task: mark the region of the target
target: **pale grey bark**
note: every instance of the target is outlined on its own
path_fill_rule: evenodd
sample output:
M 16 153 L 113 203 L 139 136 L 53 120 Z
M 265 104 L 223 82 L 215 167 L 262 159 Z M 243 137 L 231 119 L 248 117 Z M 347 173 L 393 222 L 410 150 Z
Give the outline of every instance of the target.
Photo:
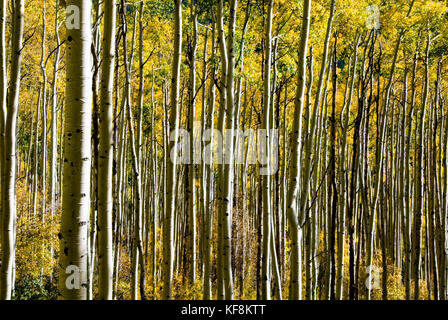
M 0 276 L 0 300 L 6 300 L 11 299 L 14 280 L 15 249 L 16 207 L 16 156 L 17 152 L 16 139 L 17 119 L 19 104 L 20 76 L 21 72 L 23 31 L 24 21 L 24 0 L 14 0 L 13 5 L 11 35 L 11 64 L 6 114 L 6 118 L 4 134 L 4 167 L 2 195 L 3 210 L 1 230 L 2 252 L 2 262 Z
M 203 258 L 204 262 L 204 291 L 203 296 L 204 300 L 210 300 L 212 296 L 211 279 L 211 262 L 212 248 L 211 244 L 213 216 L 213 185 L 214 181 L 213 158 L 213 152 L 210 152 L 207 159 L 203 159 L 204 163 L 206 163 L 206 192 L 204 200 L 205 209 L 204 216 L 204 256 Z M 216 77 L 216 68 L 212 67 L 211 74 L 212 78 L 208 88 L 208 100 L 207 107 L 208 105 L 207 124 L 208 128 L 211 129 L 209 143 L 210 150 L 213 150 L 214 146 L 213 140 L 214 138 L 214 128 L 216 88 L 214 81 Z M 212 46 L 211 61 L 216 57 L 216 22 L 213 23 L 212 42 Z
M 46 28 L 46 7 L 45 0 L 43 0 L 42 7 L 42 33 L 41 54 L 41 58 L 40 65 L 42 76 L 42 94 L 41 98 L 42 116 L 42 140 L 41 144 L 42 162 L 42 199 L 41 203 L 42 213 L 42 221 L 45 221 L 46 207 L 47 174 L 47 105 L 48 101 L 47 96 L 47 77 L 45 56 L 46 52 L 46 35 L 47 37 Z
M 187 151 L 189 155 L 190 163 L 186 165 L 186 193 L 187 219 L 188 233 L 187 246 L 189 258 L 189 266 L 183 266 L 189 269 L 189 278 L 190 284 L 194 284 L 196 280 L 196 264 L 197 260 L 196 243 L 196 196 L 197 198 L 195 176 L 196 178 L 196 165 L 197 159 L 195 159 L 196 135 L 194 125 L 196 113 L 196 98 L 197 94 L 196 89 L 196 59 L 198 44 L 198 9 L 196 8 L 195 1 L 191 0 L 191 17 L 193 25 L 192 39 L 189 48 L 189 61 L 190 65 L 189 86 L 189 97 L 187 121 L 187 129 L 192 138 L 189 144 L 189 150 Z
M 4 173 L 5 160 L 4 156 L 5 152 L 4 140 L 5 134 L 6 117 L 7 111 L 6 107 L 7 87 L 6 53 L 5 43 L 6 33 L 6 0 L 1 0 L 0 5 L 0 199 L 2 199 L 0 206 L 0 216 L 3 217 L 3 210 L 4 206 L 3 203 Z
M 111 0 L 104 3 L 104 25 L 102 50 L 102 66 L 100 84 L 100 93 L 101 97 L 99 111 L 99 128 L 98 187 L 98 257 L 99 279 L 99 299 L 112 300 L 113 262 L 112 223 L 112 193 L 113 137 L 112 133 L 113 127 L 113 94 L 114 72 L 115 50 L 116 9 L 115 0 Z
M 414 281 L 414 299 L 417 300 L 420 298 L 420 277 L 422 240 L 422 219 L 424 211 L 423 186 L 424 152 L 425 148 L 424 144 L 425 138 L 425 123 L 429 92 L 429 52 L 431 45 L 431 34 L 428 34 L 427 43 L 424 61 L 425 69 L 424 91 L 422 96 L 421 109 L 419 113 L 417 136 L 415 140 L 416 154 L 416 164 L 414 173 L 415 193 L 414 220 L 413 225 L 412 248 L 413 252 L 412 257 L 412 270 Z
M 59 273 L 59 290 L 61 299 L 76 300 L 85 300 L 87 296 L 87 267 L 88 247 L 87 243 L 90 209 L 91 132 L 92 90 L 91 45 L 91 17 L 92 5 L 90 0 L 68 0 L 66 6 L 77 6 L 79 10 L 79 29 L 66 29 L 67 50 L 66 55 L 66 92 L 64 112 L 65 121 L 63 141 L 64 146 L 63 155 L 64 162 L 63 175 L 62 219 L 61 230 L 59 234 L 60 244 Z M 74 277 L 72 281 L 68 276 L 79 274 L 79 281 Z
M 225 127 L 225 107 L 227 104 L 227 90 L 226 90 L 228 75 L 227 77 L 228 69 L 228 64 L 226 38 L 224 28 L 224 6 L 222 1 L 218 1 L 217 10 L 217 29 L 218 43 L 221 61 L 221 75 L 219 92 L 220 94 L 220 106 L 221 106 L 218 117 L 218 130 L 221 130 L 221 135 Z M 224 274 L 224 269 L 223 236 L 224 230 L 223 221 L 223 193 L 224 195 L 223 185 L 224 165 L 222 165 L 225 162 L 223 153 L 220 154 L 219 163 L 222 164 L 218 168 L 217 190 L 218 210 L 218 221 L 217 260 L 217 295 L 218 299 L 225 299 Z M 217 147 L 222 149 L 222 145 Z
M 55 17 L 54 23 L 56 44 L 54 63 L 53 68 L 53 74 L 51 98 L 52 102 L 51 109 L 51 143 L 50 166 L 50 213 L 52 218 L 56 210 L 57 203 L 56 203 L 57 163 L 58 139 L 58 101 L 57 90 L 58 74 L 60 54 L 60 44 L 58 15 L 59 7 L 59 0 L 56 0 Z
M 301 189 L 301 184 L 300 182 L 302 169 L 301 164 L 302 136 L 302 116 L 304 104 L 306 81 L 306 62 L 310 24 L 311 12 L 311 0 L 304 0 L 303 4 L 303 17 L 300 42 L 299 50 L 298 73 L 298 84 L 295 102 L 294 117 L 292 129 L 291 146 L 291 161 L 289 173 L 289 187 L 287 193 L 287 214 L 291 235 L 291 252 L 290 283 L 289 296 L 290 300 L 296 300 L 301 299 L 301 271 L 301 256 L 300 245 L 302 228 L 304 220 L 304 216 L 302 212 L 298 212 L 298 205 L 297 196 Z
M 237 6 L 237 0 L 231 0 L 230 5 L 230 10 L 229 15 L 230 17 L 226 48 L 227 70 L 225 88 L 227 97 L 225 107 L 225 126 L 228 136 L 224 138 L 226 143 L 225 148 L 225 162 L 223 165 L 223 178 L 221 181 L 223 188 L 221 196 L 221 202 L 220 206 L 222 222 L 222 235 L 223 241 L 222 245 L 223 267 L 223 274 L 225 293 L 225 300 L 233 300 L 233 286 L 231 246 L 233 199 L 233 192 L 234 182 L 233 177 L 234 165 L 234 147 L 235 109 L 234 76 L 235 72 L 235 54 L 234 49 Z M 222 7 L 222 1 L 220 0 L 217 5 Z M 221 42 L 224 42 L 225 38 L 221 38 Z M 224 108 L 224 104 L 220 107 Z M 224 34 L 222 31 L 221 36 Z
M 262 176 L 263 184 L 263 244 L 262 267 L 262 300 L 270 300 L 271 296 L 271 273 L 270 275 L 271 252 L 270 248 L 272 232 L 271 227 L 272 212 L 271 208 L 270 163 L 270 148 L 269 144 L 270 140 L 270 134 L 269 134 L 271 127 L 270 119 L 271 97 L 271 80 L 272 42 L 272 34 L 273 12 L 274 1 L 270 0 L 268 4 L 265 37 L 265 42 L 266 48 L 264 60 L 264 68 L 263 109 L 263 122 L 262 127 L 265 131 L 265 140 L 267 144 L 265 147 L 267 163 L 266 162 L 267 168 L 263 169 L 267 171 L 267 175 Z
M 167 160 L 167 168 L 166 181 L 167 185 L 166 196 L 167 210 L 164 223 L 163 234 L 163 283 L 163 295 L 164 299 L 172 299 L 173 263 L 174 258 L 173 245 L 174 220 L 176 205 L 177 167 L 177 153 L 175 152 L 172 158 Z M 179 93 L 180 71 L 182 48 L 182 4 L 180 0 L 175 0 L 174 23 L 174 51 L 171 80 L 171 99 L 170 103 L 171 107 L 169 119 L 169 129 L 174 132 L 174 139 L 169 141 L 168 148 L 169 152 L 172 150 L 177 150 L 178 130 L 179 126 L 178 107 Z

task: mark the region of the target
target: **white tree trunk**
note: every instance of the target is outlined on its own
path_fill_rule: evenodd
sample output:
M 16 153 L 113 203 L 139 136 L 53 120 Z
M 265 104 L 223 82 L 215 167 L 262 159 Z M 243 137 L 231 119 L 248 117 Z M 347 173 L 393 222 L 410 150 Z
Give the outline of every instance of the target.
M 302 116 L 304 104 L 306 81 L 306 62 L 310 23 L 311 11 L 311 0 L 304 0 L 303 13 L 299 59 L 298 64 L 299 69 L 298 74 L 298 83 L 295 104 L 291 143 L 291 156 L 292 156 L 289 173 L 289 188 L 287 194 L 287 216 L 289 221 L 291 233 L 291 261 L 290 288 L 289 299 L 294 300 L 301 299 L 301 287 L 299 284 L 301 276 L 300 270 L 301 256 L 300 246 L 301 238 L 301 229 L 304 218 L 298 208 L 297 196 L 301 189 L 300 178 L 301 180 L 301 171 L 302 127 Z
M 113 157 L 113 95 L 114 73 L 115 49 L 116 11 L 115 0 L 111 0 L 104 2 L 104 33 L 103 37 L 102 66 L 100 84 L 100 90 L 99 125 L 98 186 L 98 242 L 99 246 L 98 257 L 99 279 L 99 299 L 112 300 L 113 278 L 113 255 L 112 232 L 112 179 Z
M 272 34 L 273 12 L 274 1 L 270 0 L 268 4 L 267 21 L 265 38 L 265 42 L 266 49 L 264 61 L 264 69 L 263 122 L 262 127 L 265 131 L 265 141 L 267 145 L 263 147 L 266 153 L 264 156 L 267 158 L 267 168 L 263 169 L 267 171 L 267 175 L 262 176 L 263 186 L 262 200 L 263 202 L 263 244 L 262 267 L 262 300 L 271 300 L 271 270 L 270 265 L 271 259 L 270 255 L 271 235 L 271 216 L 272 214 L 271 205 L 270 172 L 270 149 L 269 145 L 270 137 L 269 131 L 271 126 L 270 121 L 271 93 L 271 72 L 272 50 Z M 260 169 L 260 175 L 262 170 Z
M 2 221 L 4 205 L 3 200 L 3 191 L 5 187 L 4 183 L 5 179 L 4 173 L 5 159 L 5 141 L 4 139 L 5 135 L 6 115 L 7 109 L 6 111 L 7 81 L 6 58 L 5 38 L 6 36 L 6 29 L 5 31 L 6 23 L 6 0 L 1 0 L 0 5 L 0 201 L 0 226 L 2 226 Z
M 68 0 L 66 8 L 78 8 L 80 16 L 76 16 L 76 9 L 74 19 L 79 19 L 79 25 L 72 28 L 67 27 L 66 64 L 66 96 L 64 112 L 65 122 L 63 141 L 64 146 L 63 155 L 64 166 L 63 175 L 62 219 L 60 235 L 59 284 L 60 298 L 68 300 L 85 300 L 87 296 L 87 271 L 89 225 L 90 205 L 91 139 L 92 87 L 91 40 L 91 21 L 92 3 L 88 0 Z
M 5 300 L 11 299 L 12 289 L 14 282 L 15 241 L 16 199 L 16 138 L 17 118 L 19 103 L 20 77 L 22 54 L 22 47 L 24 16 L 24 0 L 14 0 L 11 36 L 12 34 L 12 54 L 11 58 L 12 62 L 10 74 L 6 120 L 5 126 L 4 147 L 4 177 L 2 193 L 3 199 L 3 213 L 1 229 L 2 251 L 2 261 L 0 277 L 0 299 Z
M 53 68 L 52 95 L 52 101 L 51 112 L 52 116 L 51 131 L 51 142 L 50 171 L 50 213 L 52 217 L 55 213 L 56 205 L 56 184 L 57 180 L 56 173 L 57 160 L 58 136 L 58 123 L 57 119 L 58 113 L 57 109 L 58 105 L 57 90 L 58 73 L 60 54 L 60 46 L 58 14 L 59 6 L 59 0 L 56 0 L 55 21 L 55 34 L 56 42 L 55 59 Z
M 166 299 L 172 299 L 173 262 L 174 258 L 173 243 L 174 219 L 176 205 L 177 175 L 176 176 L 177 153 L 174 153 L 173 157 L 167 160 L 167 171 L 166 180 L 167 186 L 166 197 L 167 209 L 163 231 L 163 279 L 164 283 L 163 290 L 163 297 Z M 168 153 L 172 150 L 177 150 L 178 129 L 179 125 L 178 108 L 179 92 L 180 72 L 182 48 L 182 4 L 180 0 L 175 0 L 174 39 L 174 53 L 172 69 L 171 90 L 171 111 L 169 119 L 169 129 L 174 132 L 174 139 L 169 141 Z

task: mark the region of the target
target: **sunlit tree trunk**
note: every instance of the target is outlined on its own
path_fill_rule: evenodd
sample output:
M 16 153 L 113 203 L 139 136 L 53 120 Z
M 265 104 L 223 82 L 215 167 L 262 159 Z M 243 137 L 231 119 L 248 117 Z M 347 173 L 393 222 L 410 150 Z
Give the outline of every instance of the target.
M 4 143 L 4 169 L 2 195 L 3 210 L 1 230 L 2 252 L 2 261 L 0 277 L 0 299 L 5 300 L 11 299 L 12 291 L 14 280 L 15 246 L 16 210 L 16 147 L 16 140 L 17 118 L 19 103 L 20 77 L 21 71 L 23 30 L 24 22 L 24 0 L 14 0 L 13 5 L 11 35 L 11 64 L 6 115 Z
M 53 69 L 53 74 L 51 98 L 52 102 L 51 109 L 51 144 L 50 167 L 50 212 L 52 218 L 55 213 L 57 204 L 56 201 L 57 166 L 58 137 L 58 103 L 57 90 L 58 74 L 60 54 L 60 48 L 59 25 L 58 17 L 59 5 L 59 0 L 56 0 L 55 16 L 55 20 L 54 20 L 56 44 L 55 55 Z
M 214 177 L 213 152 L 208 152 L 206 159 L 202 159 L 206 166 L 206 180 L 204 204 L 205 208 L 204 215 L 204 258 L 204 273 L 203 277 L 204 283 L 204 291 L 203 296 L 204 300 L 210 300 L 212 296 L 211 269 L 212 248 L 211 244 L 213 215 L 213 187 Z M 205 120 L 210 131 L 208 147 L 210 151 L 212 151 L 214 147 L 213 138 L 214 140 L 214 128 L 216 88 L 215 83 L 216 73 L 216 69 L 214 66 L 210 72 L 212 77 L 208 89 L 208 101 L 207 105 L 208 109 L 207 115 L 207 119 Z M 213 22 L 212 43 L 211 61 L 216 57 L 216 22 Z
M 270 142 L 270 136 L 269 131 L 271 127 L 270 120 L 271 94 L 271 72 L 272 50 L 272 34 L 273 12 L 274 1 L 270 0 L 268 3 L 266 27 L 265 36 L 265 45 L 266 45 L 264 61 L 263 115 L 263 120 L 262 129 L 265 130 L 263 144 L 266 143 L 266 146 L 262 146 L 266 153 L 263 158 L 267 159 L 265 168 L 260 168 L 260 175 L 265 171 L 262 177 L 263 183 L 263 191 L 262 195 L 263 199 L 263 234 L 262 277 L 262 300 L 271 300 L 271 278 L 270 271 L 271 253 L 270 249 L 272 232 L 271 229 L 271 217 L 272 213 L 271 208 L 270 167 Z
M 46 186 L 47 151 L 47 85 L 47 77 L 45 57 L 46 53 L 46 7 L 45 0 L 43 0 L 42 9 L 42 32 L 41 55 L 41 60 L 40 65 L 42 76 L 42 98 L 41 102 L 42 110 L 42 140 L 41 144 L 42 156 L 42 199 L 41 203 L 42 207 L 42 221 L 45 221 L 46 209 Z
M 90 195 L 91 145 L 92 80 L 91 55 L 91 1 L 85 0 L 71 0 L 66 2 L 69 8 L 79 8 L 79 17 L 75 12 L 73 19 L 79 19 L 79 26 L 67 26 L 66 71 L 66 94 L 64 111 L 65 123 L 63 141 L 64 147 L 63 156 L 64 160 L 63 179 L 62 217 L 61 230 L 59 234 L 60 244 L 59 273 L 59 286 L 60 298 L 68 300 L 85 300 L 87 296 L 87 263 L 88 253 L 87 238 L 89 234 Z
M 195 149 L 197 144 L 195 128 L 196 104 L 196 59 L 198 44 L 198 17 L 197 8 L 194 0 L 191 0 L 191 17 L 193 25 L 193 31 L 191 37 L 191 42 L 189 48 L 189 63 L 190 67 L 189 84 L 189 96 L 187 122 L 187 130 L 192 138 L 189 144 L 189 162 L 186 166 L 186 179 L 185 183 L 186 187 L 186 200 L 187 213 L 186 217 L 189 221 L 186 221 L 187 227 L 187 250 L 189 258 L 189 265 L 183 267 L 188 269 L 188 274 L 189 282 L 193 285 L 196 279 L 196 229 L 196 188 L 195 175 L 197 162 Z
M 221 74 L 219 90 L 220 96 L 220 106 L 217 124 L 221 134 L 221 139 L 224 130 L 225 112 L 225 107 L 227 103 L 227 92 L 226 88 L 227 82 L 228 64 L 226 38 L 224 28 L 224 6 L 222 1 L 218 1 L 217 10 L 217 24 L 216 22 L 218 43 L 221 61 Z M 219 160 L 217 186 L 217 207 L 218 205 L 217 243 L 217 298 L 221 300 L 225 298 L 224 278 L 223 269 L 223 262 L 224 258 L 223 251 L 223 214 L 222 206 L 224 189 L 223 191 L 224 157 L 223 153 L 219 153 Z M 216 147 L 223 149 L 222 143 Z
M 300 181 L 301 175 L 302 126 L 302 116 L 304 104 L 306 81 L 306 64 L 311 12 L 311 0 L 304 0 L 303 5 L 303 17 L 299 50 L 298 73 L 298 83 L 295 104 L 291 142 L 291 161 L 289 173 L 289 187 L 287 193 L 287 215 L 289 223 L 291 240 L 291 255 L 289 299 L 294 300 L 301 299 L 301 288 L 300 257 L 301 253 L 300 246 L 300 236 L 302 229 L 304 217 L 302 213 L 298 211 L 298 203 L 297 196 L 301 189 L 301 185 Z
M 173 265 L 174 256 L 173 245 L 174 219 L 176 204 L 177 171 L 176 167 L 177 163 L 177 146 L 179 122 L 178 111 L 179 89 L 180 83 L 180 72 L 182 48 L 182 4 L 180 0 L 174 0 L 175 15 L 174 20 L 174 54 L 172 64 L 170 105 L 171 107 L 169 118 L 169 129 L 174 133 L 169 142 L 168 149 L 168 153 L 174 150 L 167 162 L 167 168 L 166 181 L 167 185 L 166 196 L 167 209 L 163 227 L 163 299 L 172 299 Z
M 338 213 L 338 192 L 336 180 L 336 116 L 337 94 L 338 79 L 337 68 L 337 46 L 338 34 L 335 33 L 333 58 L 332 61 L 333 65 L 332 84 L 332 107 L 330 121 L 330 143 L 329 176 L 330 180 L 329 191 L 329 199 L 330 221 L 329 229 L 330 233 L 329 242 L 330 260 L 330 299 L 335 301 L 336 297 L 336 243 L 335 234 L 337 226 L 336 225 L 336 221 Z
M 112 193 L 113 137 L 112 133 L 113 127 L 113 95 L 114 73 L 116 8 L 115 0 L 112 0 L 104 2 L 104 26 L 102 50 L 102 65 L 100 85 L 100 93 L 101 97 L 99 109 L 99 133 L 98 182 L 98 256 L 99 278 L 99 293 L 100 299 L 112 300 L 113 263 L 112 222 Z
M 233 300 L 233 286 L 231 241 L 232 229 L 233 197 L 233 193 L 234 181 L 233 177 L 234 173 L 234 141 L 235 115 L 235 96 L 234 85 L 235 63 L 235 49 L 234 45 L 235 39 L 235 33 L 237 9 L 237 0 L 231 0 L 230 5 L 230 10 L 229 14 L 230 18 L 227 39 L 227 78 L 226 82 L 227 98 L 225 117 L 225 126 L 226 134 L 223 133 L 225 148 L 224 174 L 222 182 L 224 185 L 220 208 L 221 212 L 223 233 L 222 235 L 223 239 L 222 253 L 223 259 L 223 275 L 225 291 L 225 300 Z
M 7 81 L 6 58 L 5 37 L 6 39 L 6 8 L 7 0 L 1 0 L 0 5 L 0 201 L 0 226 L 3 226 L 4 206 L 5 208 L 4 201 L 3 191 L 5 187 L 5 181 L 6 177 L 4 174 L 5 160 L 5 131 L 7 108 L 7 88 L 8 86 Z M 31 147 L 28 152 L 31 153 Z
M 414 173 L 415 189 L 415 195 L 414 218 L 412 243 L 413 247 L 412 262 L 412 267 L 414 282 L 414 300 L 418 300 L 420 297 L 420 278 L 421 258 L 422 224 L 422 218 L 424 210 L 423 195 L 423 172 L 424 164 L 423 153 L 425 148 L 424 144 L 425 136 L 425 123 L 426 113 L 429 91 L 429 53 L 431 42 L 431 35 L 428 35 L 425 57 L 424 61 L 425 67 L 425 77 L 424 90 L 422 98 L 422 105 L 419 115 L 418 128 L 416 140 L 416 164 Z

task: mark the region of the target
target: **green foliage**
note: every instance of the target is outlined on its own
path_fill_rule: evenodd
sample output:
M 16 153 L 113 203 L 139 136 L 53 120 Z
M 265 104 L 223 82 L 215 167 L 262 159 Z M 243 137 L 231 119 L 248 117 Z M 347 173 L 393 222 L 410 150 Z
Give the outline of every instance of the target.
M 173 1 L 171 0 L 149 0 L 151 1 L 147 1 L 146 5 L 151 16 L 159 16 L 165 19 L 171 19 L 173 15 L 174 9 Z
M 14 300 L 54 300 L 58 297 L 57 281 L 48 277 L 43 278 L 30 276 L 28 275 L 24 277 L 17 280 L 15 284 Z

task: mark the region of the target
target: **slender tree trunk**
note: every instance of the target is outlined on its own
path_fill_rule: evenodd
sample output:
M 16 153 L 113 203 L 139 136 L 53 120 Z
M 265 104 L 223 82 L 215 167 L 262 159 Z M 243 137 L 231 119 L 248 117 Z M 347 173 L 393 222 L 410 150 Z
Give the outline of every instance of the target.
M 196 278 L 196 262 L 197 258 L 196 247 L 196 187 L 195 176 L 197 160 L 196 157 L 196 148 L 197 142 L 195 130 L 196 100 L 196 57 L 198 45 L 198 15 L 196 6 L 194 0 L 191 1 L 191 18 L 193 22 L 193 31 L 192 38 L 189 50 L 190 78 L 189 76 L 189 99 L 188 110 L 187 129 L 192 137 L 192 139 L 189 144 L 189 150 L 188 150 L 190 162 L 186 166 L 186 192 L 187 220 L 188 218 L 187 227 L 187 245 L 189 260 L 189 265 L 184 267 L 189 269 L 189 281 L 192 286 L 195 282 Z
M 58 102 L 57 91 L 58 73 L 60 54 L 59 21 L 58 23 L 59 0 L 56 0 L 55 19 L 55 30 L 56 46 L 53 70 L 52 93 L 51 92 L 52 97 L 51 114 L 52 114 L 51 131 L 51 144 L 50 167 L 50 212 L 52 218 L 56 211 L 56 194 L 57 172 L 58 127 Z
M 6 152 L 5 145 L 5 132 L 7 109 L 7 91 L 8 85 L 7 81 L 6 58 L 5 37 L 6 39 L 6 18 L 7 0 L 1 0 L 0 5 L 0 201 L 0 221 L 1 231 L 0 242 L 3 235 L 3 218 L 6 213 L 4 199 L 4 191 L 6 186 L 5 181 L 6 177 L 5 172 L 5 160 L 6 162 L 5 153 Z M 33 126 L 32 121 L 33 117 L 31 114 L 31 127 Z M 31 147 L 29 150 L 29 154 L 31 154 Z
M 167 209 L 163 231 L 163 280 L 164 284 L 163 289 L 163 299 L 172 299 L 173 265 L 174 256 L 173 247 L 174 217 L 176 210 L 176 205 L 175 196 L 176 192 L 177 172 L 176 166 L 177 162 L 178 130 L 179 126 L 178 107 L 179 93 L 180 71 L 182 48 L 182 4 L 180 0 L 174 0 L 175 13 L 174 26 L 174 51 L 171 80 L 171 99 L 170 103 L 171 107 L 169 119 L 169 129 L 174 131 L 174 135 L 170 139 L 168 148 L 169 152 L 174 151 L 171 155 L 170 159 L 167 159 L 167 176 L 166 180 L 167 186 L 166 197 Z
M 1 230 L 2 252 L 2 261 L 0 277 L 0 300 L 10 300 L 12 293 L 14 282 L 15 244 L 16 214 L 16 147 L 16 141 L 17 117 L 19 105 L 20 76 L 21 72 L 22 52 L 22 46 L 24 19 L 24 0 L 14 0 L 13 5 L 11 36 L 11 64 L 7 105 L 6 114 L 6 120 L 4 128 L 4 166 L 2 196 L 3 210 Z
M 42 209 L 42 221 L 45 222 L 46 208 L 46 186 L 47 151 L 47 88 L 47 76 L 45 60 L 46 48 L 46 5 L 45 0 L 43 0 L 42 9 L 42 32 L 41 55 L 41 60 L 40 65 L 42 76 L 42 99 L 41 103 L 42 109 L 42 140 L 41 144 L 42 156 L 42 199 L 41 203 Z
M 99 291 L 99 299 L 112 300 L 113 276 L 113 254 L 112 231 L 112 186 L 113 152 L 113 96 L 114 74 L 115 44 L 116 5 L 114 0 L 104 2 L 104 30 L 102 50 L 102 66 L 100 84 L 99 136 L 98 159 L 98 243 Z
M 260 168 L 260 175 L 262 175 L 263 185 L 263 191 L 262 195 L 263 201 L 263 240 L 262 273 L 262 300 L 270 300 L 271 296 L 271 277 L 270 273 L 271 253 L 270 249 L 272 232 L 271 229 L 271 217 L 272 213 L 271 209 L 270 174 L 270 149 L 269 145 L 270 139 L 270 134 L 269 134 L 271 126 L 270 122 L 271 92 L 271 71 L 272 49 L 272 34 L 273 12 L 274 1 L 270 0 L 268 4 L 267 19 L 265 39 L 266 48 L 264 62 L 264 73 L 263 112 L 263 121 L 262 128 L 264 131 L 264 138 L 262 143 L 267 145 L 262 147 L 266 152 L 265 159 L 267 159 L 266 164 L 267 168 Z
M 208 146 L 209 149 L 207 162 L 204 158 L 203 161 L 206 162 L 206 173 L 207 179 L 206 184 L 206 196 L 204 200 L 205 205 L 204 220 L 205 224 L 204 229 L 204 248 L 205 250 L 203 260 L 204 258 L 204 291 L 203 296 L 204 300 L 208 300 L 212 298 L 211 285 L 211 265 L 212 245 L 211 245 L 213 217 L 213 180 L 214 182 L 213 151 L 214 127 L 216 88 L 215 84 L 216 72 L 216 68 L 212 67 L 211 74 L 212 78 L 209 85 L 208 92 L 208 104 L 207 125 L 210 131 L 210 142 Z M 214 60 L 216 53 L 216 22 L 213 23 L 212 44 L 212 54 L 211 59 Z
M 299 202 L 297 199 L 298 193 L 301 189 L 301 161 L 302 139 L 302 115 L 304 104 L 306 81 L 306 62 L 311 14 L 311 0 L 304 0 L 303 4 L 303 18 L 299 50 L 298 73 L 298 83 L 295 103 L 291 142 L 291 154 L 292 156 L 289 173 L 289 188 L 287 194 L 287 214 L 290 226 L 291 244 L 290 290 L 289 295 L 290 300 L 294 300 L 301 299 L 301 284 L 300 261 L 300 235 L 303 224 L 305 218 L 302 213 L 297 211 Z
M 329 169 L 330 178 L 329 201 L 331 201 L 331 211 L 330 215 L 331 219 L 330 230 L 330 257 L 331 263 L 330 286 L 330 299 L 335 301 L 336 297 L 336 243 L 335 234 L 337 226 L 336 225 L 336 221 L 338 212 L 338 193 L 336 181 L 336 152 L 335 148 L 336 142 L 336 115 L 337 93 L 337 84 L 338 80 L 337 67 L 337 40 L 338 36 L 336 32 L 335 37 L 333 60 L 333 76 L 332 74 L 333 88 L 332 111 L 330 120 L 331 126 L 331 133 Z
M 424 209 L 422 202 L 423 200 L 423 175 L 424 161 L 423 157 L 425 134 L 425 124 L 426 112 L 429 90 L 429 53 L 431 41 L 431 35 L 428 36 L 425 59 L 424 61 L 425 65 L 425 79 L 424 90 L 422 98 L 422 107 L 420 111 L 420 115 L 418 125 L 418 138 L 416 137 L 416 149 L 415 184 L 415 198 L 414 215 L 413 236 L 412 240 L 413 244 L 413 266 L 412 266 L 414 282 L 414 300 L 419 300 L 420 296 L 420 278 L 421 256 L 422 221 Z

